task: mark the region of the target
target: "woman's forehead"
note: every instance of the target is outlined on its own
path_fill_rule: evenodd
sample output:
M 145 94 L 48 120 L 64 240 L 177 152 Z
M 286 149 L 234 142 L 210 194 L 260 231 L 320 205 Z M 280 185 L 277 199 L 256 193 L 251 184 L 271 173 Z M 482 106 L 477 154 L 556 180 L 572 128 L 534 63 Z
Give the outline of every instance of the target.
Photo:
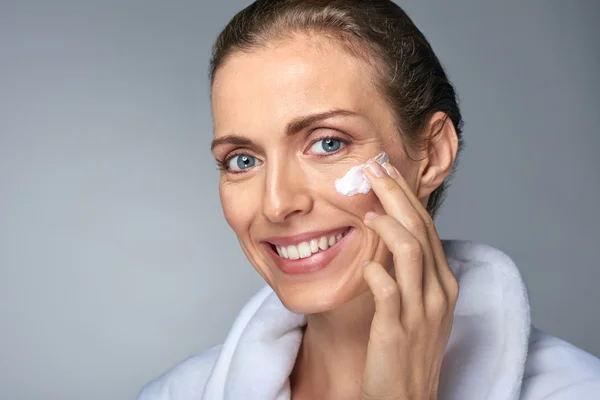
M 244 124 L 279 121 L 286 122 L 295 117 L 329 109 L 346 109 L 361 113 L 378 104 L 383 105 L 383 100 L 369 78 L 370 70 L 364 63 L 349 54 L 340 46 L 329 43 L 325 43 L 318 47 L 305 42 L 311 39 L 299 39 L 285 42 L 250 52 L 240 52 L 235 54 L 222 65 L 216 74 L 212 92 L 213 115 L 216 131 L 223 123 L 233 123 L 237 119 L 244 120 Z
M 222 64 L 216 74 L 212 90 L 213 103 L 239 101 L 260 104 L 267 102 L 283 102 L 294 99 L 309 99 L 316 102 L 322 99 L 336 99 L 345 100 L 349 97 L 363 98 L 370 90 L 370 70 L 364 63 L 349 54 L 340 46 L 328 42 L 323 44 L 324 48 L 309 45 L 312 39 L 300 38 L 283 42 L 276 46 L 271 46 L 248 52 L 236 52 Z

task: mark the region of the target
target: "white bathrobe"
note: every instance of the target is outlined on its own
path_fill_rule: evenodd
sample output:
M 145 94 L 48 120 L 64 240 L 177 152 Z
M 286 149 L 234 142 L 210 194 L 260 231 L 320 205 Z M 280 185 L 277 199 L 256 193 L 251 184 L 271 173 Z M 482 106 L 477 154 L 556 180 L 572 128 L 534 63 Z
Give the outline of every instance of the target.
M 455 317 L 441 372 L 439 399 L 451 400 L 600 400 L 600 359 L 562 340 L 553 337 L 531 327 L 529 304 L 525 285 L 516 266 L 507 255 L 489 246 L 462 241 L 442 241 L 448 261 L 460 284 L 460 292 L 455 311 Z M 306 322 L 305 316 L 292 313 L 284 307 L 270 287 L 266 286 L 255 295 L 240 312 L 224 344 L 208 349 L 176 366 L 154 381 L 146 385 L 139 394 L 138 400 L 279 400 L 290 399 L 289 376 L 292 370 L 302 338 L 302 327 Z

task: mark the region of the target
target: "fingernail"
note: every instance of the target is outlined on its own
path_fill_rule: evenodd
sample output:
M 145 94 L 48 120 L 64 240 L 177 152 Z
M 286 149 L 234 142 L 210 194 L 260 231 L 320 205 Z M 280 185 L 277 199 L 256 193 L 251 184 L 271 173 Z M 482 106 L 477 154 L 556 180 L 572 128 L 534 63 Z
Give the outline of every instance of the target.
M 367 266 L 369 264 L 370 264 L 371 261 L 370 260 L 366 260 L 362 262 L 362 266 L 363 268 Z
M 382 167 L 378 163 L 374 162 L 371 162 L 367 168 L 368 172 L 372 175 L 377 178 L 379 178 L 383 177 L 386 173 Z
M 371 220 L 379 216 L 376 212 L 370 211 L 365 214 L 365 219 L 367 220 Z
M 399 178 L 399 174 L 397 170 L 394 166 L 389 163 L 385 163 L 384 165 L 383 163 L 383 168 L 385 169 L 389 176 L 395 179 Z

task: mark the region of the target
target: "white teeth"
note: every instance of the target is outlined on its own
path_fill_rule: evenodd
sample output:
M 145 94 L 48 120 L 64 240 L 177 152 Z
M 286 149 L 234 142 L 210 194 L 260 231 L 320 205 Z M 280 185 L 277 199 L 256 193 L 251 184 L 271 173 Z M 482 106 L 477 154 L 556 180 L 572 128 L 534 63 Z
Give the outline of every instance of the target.
M 330 237 L 324 236 L 319 239 L 313 239 L 308 242 L 303 242 L 297 245 L 279 246 L 275 246 L 276 251 L 279 256 L 286 259 L 295 260 L 309 257 L 313 254 L 326 250 L 334 245 L 343 238 L 343 234 L 339 233 L 340 234 L 329 236 Z
M 318 245 L 320 250 L 325 250 L 329 247 L 328 244 L 328 240 L 326 237 L 322 237 L 319 241 Z
M 292 245 L 288 245 L 290 246 L 287 246 L 287 250 L 289 259 L 294 260 L 300 259 L 299 258 L 299 253 L 297 247 Z
M 328 242 L 329 247 L 332 247 L 334 244 L 335 246 L 336 240 L 335 236 L 330 236 Z
M 312 253 L 317 253 L 319 250 L 318 240 L 316 239 L 312 239 L 310 242 L 310 248 Z
M 298 249 L 299 257 L 301 258 L 305 258 L 310 256 L 311 255 L 312 255 L 311 249 L 309 243 L 305 242 L 303 242 L 298 245 Z

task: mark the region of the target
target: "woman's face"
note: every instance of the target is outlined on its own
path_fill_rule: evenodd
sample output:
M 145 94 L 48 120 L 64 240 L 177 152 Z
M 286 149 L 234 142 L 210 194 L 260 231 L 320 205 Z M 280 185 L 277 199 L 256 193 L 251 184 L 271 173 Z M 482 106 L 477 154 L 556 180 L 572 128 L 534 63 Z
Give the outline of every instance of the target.
M 220 197 L 226 220 L 235 232 L 246 255 L 256 269 L 275 291 L 287 308 L 295 312 L 307 314 L 334 309 L 367 290 L 362 274 L 362 261 L 374 260 L 391 266 L 391 256 L 376 234 L 363 225 L 363 217 L 367 211 L 384 212 L 373 192 L 347 197 L 336 192 L 334 182 L 351 168 L 386 150 L 391 161 L 414 189 L 418 167 L 408 159 L 396 130 L 391 110 L 373 84 L 370 70 L 365 63 L 349 54 L 340 46 L 328 40 L 300 36 L 294 39 L 245 53 L 237 52 L 223 64 L 216 74 L 212 92 L 212 101 L 215 130 L 213 153 L 215 158 L 223 163 L 220 182 Z

